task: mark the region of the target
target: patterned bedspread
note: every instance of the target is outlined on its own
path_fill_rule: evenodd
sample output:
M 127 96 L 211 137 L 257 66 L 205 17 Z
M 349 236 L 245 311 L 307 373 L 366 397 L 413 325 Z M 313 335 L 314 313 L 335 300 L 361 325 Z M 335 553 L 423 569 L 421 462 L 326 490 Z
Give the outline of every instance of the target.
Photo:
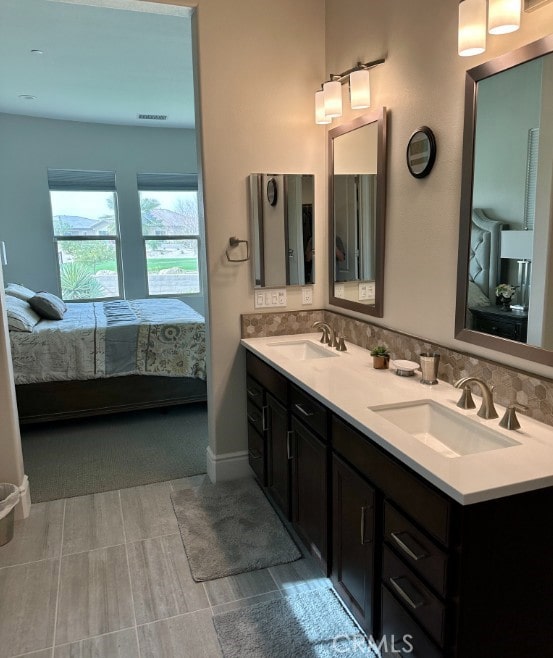
M 10 331 L 15 384 L 23 384 L 51 381 L 80 380 L 135 374 L 198 378 L 205 379 L 205 322 L 203 316 L 178 299 L 141 299 L 85 303 L 69 303 L 64 319 L 59 321 L 41 320 L 30 333 Z

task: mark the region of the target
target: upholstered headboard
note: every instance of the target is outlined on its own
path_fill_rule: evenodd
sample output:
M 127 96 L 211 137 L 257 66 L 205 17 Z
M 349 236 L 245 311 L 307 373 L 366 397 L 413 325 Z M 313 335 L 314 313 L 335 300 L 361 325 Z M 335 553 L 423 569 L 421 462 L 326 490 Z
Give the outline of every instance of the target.
M 500 270 L 500 256 L 501 230 L 509 227 L 506 223 L 487 217 L 483 210 L 475 208 L 472 213 L 471 242 L 469 261 L 469 280 L 475 283 L 486 298 L 495 304 L 495 288 L 499 282 Z

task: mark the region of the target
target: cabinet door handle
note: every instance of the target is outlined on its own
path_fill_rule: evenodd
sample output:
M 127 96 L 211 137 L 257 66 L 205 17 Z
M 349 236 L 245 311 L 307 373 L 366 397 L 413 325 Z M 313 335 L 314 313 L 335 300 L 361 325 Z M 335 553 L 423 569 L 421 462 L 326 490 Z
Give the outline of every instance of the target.
M 396 543 L 401 549 L 404 552 L 415 561 L 422 559 L 428 556 L 428 555 L 420 545 L 406 532 L 402 532 L 396 533 L 392 532 L 391 536 Z M 399 537 L 403 535 L 403 540 Z M 410 547 L 408 544 L 408 540 L 411 545 Z
M 268 407 L 266 404 L 262 409 L 262 431 L 267 431 L 268 429 Z
M 425 601 L 421 594 L 413 587 L 407 578 L 403 577 L 390 577 L 389 582 L 397 593 L 411 608 L 416 610 L 425 604 Z M 405 591 L 405 585 L 410 591 L 409 593 Z M 403 586 L 399 584 L 399 580 L 403 581 Z
M 291 431 L 287 431 L 287 456 L 288 460 L 289 460 L 293 459 L 291 441 L 292 443 L 293 431 L 294 430 L 289 430 Z
M 304 406 L 300 403 L 295 403 L 295 408 L 306 417 L 310 417 L 314 415 L 314 412 L 310 411 L 309 410 L 304 408 Z
M 366 507 L 362 505 L 361 509 L 360 526 L 360 539 L 361 545 L 365 544 L 365 523 Z

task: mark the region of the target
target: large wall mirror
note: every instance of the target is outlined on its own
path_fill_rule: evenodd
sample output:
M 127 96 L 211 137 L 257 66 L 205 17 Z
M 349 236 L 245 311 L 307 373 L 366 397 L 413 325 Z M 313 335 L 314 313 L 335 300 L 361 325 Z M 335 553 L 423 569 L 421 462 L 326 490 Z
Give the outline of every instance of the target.
M 380 111 L 364 115 L 329 131 L 329 274 L 329 300 L 331 304 L 378 317 L 383 316 L 385 210 L 386 206 L 386 109 L 382 107 Z
M 315 282 L 314 257 L 314 176 L 310 174 L 264 174 L 258 173 L 249 175 L 250 205 L 250 212 L 252 231 L 252 257 L 254 287 L 276 287 L 311 284 Z
M 466 79 L 463 173 L 461 197 L 456 333 L 458 339 L 553 366 L 553 252 L 551 246 L 553 235 L 552 199 L 553 181 L 553 36 L 549 36 L 468 71 Z

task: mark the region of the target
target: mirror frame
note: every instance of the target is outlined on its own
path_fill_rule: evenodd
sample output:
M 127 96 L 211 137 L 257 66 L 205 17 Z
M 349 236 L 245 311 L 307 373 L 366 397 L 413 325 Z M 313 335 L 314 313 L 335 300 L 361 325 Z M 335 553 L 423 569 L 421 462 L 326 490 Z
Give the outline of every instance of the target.
M 465 104 L 460 212 L 459 242 L 457 276 L 457 297 L 455 319 L 455 339 L 553 367 L 553 351 L 466 328 L 466 314 L 468 287 L 469 263 L 474 165 L 474 143 L 475 137 L 478 82 L 496 74 L 553 52 L 553 35 L 549 35 L 504 55 L 500 56 L 467 71 L 465 81 Z
M 387 155 L 387 123 L 388 112 L 383 106 L 380 110 L 365 114 L 328 131 L 328 190 L 329 206 L 328 231 L 329 295 L 329 304 L 376 317 L 383 317 L 384 289 L 385 224 L 386 214 Z M 342 135 L 373 123 L 378 123 L 376 191 L 377 189 L 375 230 L 375 305 L 368 305 L 358 302 L 334 296 L 335 256 L 334 201 L 334 187 L 333 183 L 334 169 L 334 139 Z

